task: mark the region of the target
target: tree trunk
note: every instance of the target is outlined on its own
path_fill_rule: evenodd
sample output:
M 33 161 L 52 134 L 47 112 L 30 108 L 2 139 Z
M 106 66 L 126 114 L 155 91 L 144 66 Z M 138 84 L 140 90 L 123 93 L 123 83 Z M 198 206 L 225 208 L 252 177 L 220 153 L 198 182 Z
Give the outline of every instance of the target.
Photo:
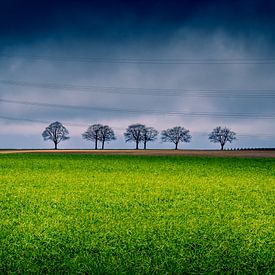
M 139 149 L 138 144 L 139 146 L 139 143 L 137 139 L 136 142 L 136 149 Z
M 98 139 L 96 137 L 95 142 L 95 150 L 99 149 L 98 148 L 97 143 L 98 145 Z
M 104 149 L 104 145 L 105 141 L 103 138 L 102 143 L 102 151 Z
M 54 142 L 55 146 L 55 148 L 53 149 L 57 150 L 57 142 Z
M 147 143 L 145 141 L 144 143 L 144 150 L 146 150 L 146 147 Z
M 224 144 L 221 144 L 221 150 L 224 150 Z
M 178 143 L 175 143 L 175 150 L 179 149 L 178 148 Z

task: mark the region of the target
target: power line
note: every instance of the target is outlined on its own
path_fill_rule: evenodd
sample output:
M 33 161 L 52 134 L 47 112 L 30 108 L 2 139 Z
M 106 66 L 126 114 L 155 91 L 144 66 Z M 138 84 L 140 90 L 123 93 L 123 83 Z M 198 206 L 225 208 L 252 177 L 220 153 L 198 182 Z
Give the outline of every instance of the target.
M 210 112 L 196 112 L 190 113 L 180 111 L 168 112 L 157 110 L 148 110 L 144 109 L 140 110 L 134 109 L 109 108 L 103 107 L 92 107 L 88 106 L 70 105 L 57 104 L 37 102 L 24 101 L 5 99 L 0 99 L 0 102 L 11 104 L 15 104 L 32 106 L 43 107 L 55 108 L 70 109 L 85 110 L 89 111 L 110 112 L 138 113 L 139 114 L 147 113 L 155 115 L 178 116 L 201 117 L 215 117 L 232 118 L 253 119 L 251 118 L 266 119 L 275 119 L 275 114 L 271 114 L 267 115 L 268 114 L 248 113 L 232 113 Z
M 275 98 L 275 89 L 198 89 L 164 88 L 153 88 L 131 87 L 106 86 L 86 85 L 61 84 L 51 83 L 36 83 L 23 81 L 7 80 L 0 80 L 0 84 L 13 86 L 38 88 L 58 90 L 68 90 L 77 92 L 98 93 L 123 94 L 135 95 L 158 96 L 189 96 L 202 97 L 206 96 L 215 97 L 220 97 L 233 98 L 237 97 L 244 98 Z
M 18 121 L 22 121 L 34 123 L 48 124 L 52 122 L 53 121 L 46 120 L 42 120 L 34 119 L 14 117 L 4 116 L 0 116 L 0 119 L 5 120 Z M 68 122 L 64 123 L 69 126 L 84 127 L 88 126 L 86 124 L 76 123 L 66 123 Z
M 52 123 L 52 121 L 46 120 L 41 120 L 18 117 L 0 116 L 1 121 L 2 120 L 15 121 L 23 121 L 33 123 L 48 124 Z M 270 134 L 265 134 L 259 133 L 258 135 L 254 134 L 239 134 L 238 132 L 237 136 L 240 137 L 247 137 L 251 138 L 252 137 L 256 138 L 260 136 L 261 137 L 270 138 L 274 138 L 274 135 Z M 89 124 L 78 123 L 74 123 L 64 122 L 62 123 L 66 126 L 79 127 L 87 127 L 88 125 Z M 117 127 L 111 127 L 115 130 L 124 131 L 126 130 L 126 126 L 125 128 Z M 208 133 L 200 132 L 196 132 L 193 134 L 200 135 L 208 135 Z
M 14 117 L 4 116 L 0 116 L 0 119 L 4 120 L 13 121 L 23 121 L 33 123 L 45 124 L 49 124 L 53 122 L 49 120 L 42 120 L 34 119 Z M 63 124 L 67 125 L 65 126 L 78 127 L 87 127 L 91 124 L 87 123 L 88 124 L 80 123 L 73 123 L 64 121 Z M 111 127 L 115 130 L 121 131 L 123 130 L 124 132 L 126 128 L 116 127 Z
M 0 116 L 0 119 L 4 120 L 17 121 L 22 121 L 34 123 L 45 124 L 49 124 L 53 122 L 49 120 L 47 120 L 31 119 L 27 118 L 3 116 Z M 87 127 L 88 125 L 89 124 L 80 123 L 76 123 L 66 122 L 67 121 L 63 122 L 66 126 L 79 127 Z M 119 130 L 126 130 L 123 128 L 115 127 L 112 129 Z
M 154 65 L 232 65 L 248 65 L 252 64 L 261 65 L 271 65 L 275 64 L 275 58 L 271 57 L 267 58 L 218 58 L 196 59 L 171 59 L 149 58 L 121 58 L 99 57 L 93 57 L 61 56 L 37 55 L 20 55 L 14 54 L 2 53 L 0 56 L 2 58 L 25 58 L 29 60 L 35 60 L 42 61 L 53 60 L 59 62 L 69 62 L 92 63 L 97 63 L 120 64 L 139 64 L 144 65 L 149 64 Z

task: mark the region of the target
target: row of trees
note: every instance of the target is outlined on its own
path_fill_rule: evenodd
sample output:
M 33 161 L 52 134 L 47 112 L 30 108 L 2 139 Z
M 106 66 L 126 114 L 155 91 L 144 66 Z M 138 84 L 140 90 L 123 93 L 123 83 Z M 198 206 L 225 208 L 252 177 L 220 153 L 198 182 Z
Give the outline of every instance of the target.
M 125 141 L 128 142 L 134 141 L 136 145 L 136 149 L 139 149 L 139 143 L 143 143 L 143 148 L 146 149 L 147 147 L 147 143 L 150 142 L 154 141 L 157 139 L 158 131 L 152 127 L 146 127 L 145 125 L 141 124 L 134 124 L 127 127 L 125 134 L 124 132 Z M 171 142 L 175 144 L 175 149 L 178 149 L 178 144 L 181 142 L 190 142 L 191 140 L 191 135 L 188 133 L 191 132 L 183 127 L 177 126 L 175 127 L 170 129 L 164 130 L 161 132 L 161 140 L 164 142 Z
M 114 132 L 108 125 L 96 124 L 89 126 L 87 130 L 82 134 L 83 139 L 95 142 L 95 149 L 98 149 L 98 142 L 101 142 L 102 145 L 101 148 L 104 149 L 105 142 L 111 141 L 116 139 Z M 55 149 L 57 149 L 58 144 L 62 141 L 69 139 L 69 131 L 60 122 L 56 121 L 57 122 L 52 123 L 43 131 L 42 136 L 45 140 L 49 140 L 53 141 Z
M 143 124 L 133 124 L 128 126 L 124 135 L 126 142 L 135 142 L 135 148 L 139 150 L 139 144 L 142 143 L 145 150 L 147 147 L 147 143 L 152 142 L 156 140 L 159 133 L 157 130 L 152 127 L 148 127 Z M 82 138 L 86 140 L 91 141 L 95 143 L 95 149 L 98 149 L 98 143 L 101 142 L 101 149 L 105 149 L 104 148 L 105 143 L 116 139 L 114 132 L 111 127 L 107 125 L 97 124 L 93 124 L 82 134 Z M 192 138 L 190 134 L 190 131 L 181 126 L 178 126 L 161 131 L 161 138 L 162 142 L 170 142 L 175 144 L 176 151 L 180 142 L 190 142 Z M 42 133 L 44 140 L 49 140 L 53 141 L 56 149 L 59 143 L 70 138 L 68 130 L 59 122 L 57 121 L 48 126 Z M 224 149 L 224 145 L 228 142 L 232 143 L 231 142 L 236 139 L 236 133 L 232 131 L 226 127 L 222 128 L 223 127 L 218 126 L 208 135 L 210 142 L 216 143 L 220 144 L 222 150 Z

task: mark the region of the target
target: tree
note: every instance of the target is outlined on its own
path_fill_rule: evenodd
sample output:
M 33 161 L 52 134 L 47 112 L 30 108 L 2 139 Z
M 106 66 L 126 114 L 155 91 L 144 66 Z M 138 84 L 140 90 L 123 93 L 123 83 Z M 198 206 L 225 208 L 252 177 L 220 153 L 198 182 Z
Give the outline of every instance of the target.
M 90 126 L 89 126 L 87 130 L 82 134 L 83 139 L 96 142 L 95 143 L 95 150 L 99 149 L 98 148 L 98 142 L 100 139 L 102 128 L 105 127 L 101 124 L 94 124 Z
M 141 124 L 133 124 L 127 127 L 125 134 L 124 132 L 125 141 L 127 142 L 131 142 L 132 141 L 136 143 L 136 149 L 139 149 L 139 143 L 142 142 L 142 138 L 143 134 L 142 134 L 145 128 L 145 125 Z
M 57 149 L 57 145 L 62 141 L 67 140 L 71 137 L 68 136 L 69 134 L 68 130 L 59 122 L 57 121 L 53 123 L 52 123 L 43 131 L 42 136 L 44 139 L 45 140 L 51 140 L 54 142 L 55 148 L 56 149 Z
M 221 147 L 221 151 L 222 150 L 224 149 L 224 145 L 228 142 L 232 143 L 231 142 L 236 139 L 236 133 L 232 131 L 228 128 L 227 127 L 221 128 L 223 127 L 219 126 L 215 128 L 214 128 L 212 132 L 208 134 L 210 142 L 216 143 L 220 143 Z
M 175 151 L 176 149 L 177 151 L 179 142 L 190 142 L 192 137 L 190 137 L 192 136 L 188 133 L 191 132 L 183 127 L 177 126 L 170 129 L 164 130 L 163 130 L 161 134 L 162 136 L 161 138 L 163 142 L 173 142 L 175 145 Z
M 158 131 L 152 127 L 144 127 L 143 131 L 142 129 L 142 134 L 141 138 L 144 144 L 144 149 L 146 149 L 147 142 L 154 141 L 157 139 Z
M 105 142 L 112 141 L 110 140 L 115 140 L 116 138 L 113 130 L 107 125 L 105 125 L 101 127 L 100 132 L 99 140 L 102 142 L 102 149 L 104 149 L 104 146 Z

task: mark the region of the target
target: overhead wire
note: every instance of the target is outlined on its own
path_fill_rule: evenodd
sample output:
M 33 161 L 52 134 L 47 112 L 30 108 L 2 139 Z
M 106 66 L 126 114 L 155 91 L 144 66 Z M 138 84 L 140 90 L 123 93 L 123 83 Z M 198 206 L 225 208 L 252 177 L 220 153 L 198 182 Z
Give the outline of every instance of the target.
M 215 117 L 232 118 L 253 119 L 251 118 L 268 119 L 275 119 L 275 113 L 270 114 L 248 113 L 233 113 L 211 112 L 194 112 L 172 111 L 159 110 L 153 109 L 155 110 L 149 109 L 151 110 L 145 109 L 130 109 L 114 108 L 91 106 L 70 105 L 50 103 L 28 101 L 7 99 L 0 98 L 0 102 L 10 104 L 15 104 L 32 106 L 54 108 L 72 109 L 79 110 L 95 111 L 106 112 L 113 112 L 136 113 L 141 114 L 148 113 L 154 115 L 177 116 L 201 117 Z
M 88 92 L 120 94 L 159 96 L 183 96 L 181 95 L 196 96 L 235 97 L 256 98 L 275 98 L 274 89 L 192 89 L 170 88 L 154 88 L 132 87 L 101 86 L 91 85 L 77 85 L 67 84 L 45 83 L 33 83 L 24 81 L 4 80 L 0 80 L 0 84 L 27 87 L 67 90 L 81 92 Z M 126 58 L 112 58 L 90 57 L 77 57 L 53 56 L 31 55 L 14 55 L 2 53 L 0 58 L 27 58 L 30 60 L 38 61 L 49 60 L 61 62 L 105 63 L 113 64 L 135 64 L 168 65 L 246 65 L 270 65 L 275 64 L 275 58 L 269 58 L 247 59 L 243 58 L 219 59 L 148 59 Z M 236 118 L 249 119 L 254 118 L 267 119 L 271 119 L 275 118 L 275 114 L 239 113 L 199 112 L 196 113 L 176 111 L 172 112 L 165 112 L 158 110 L 144 110 L 97 107 L 57 104 L 25 101 L 6 99 L 0 99 L 0 102 L 10 104 L 17 104 L 41 107 L 60 108 L 65 108 L 94 111 L 115 112 L 138 113 L 148 113 L 158 115 L 178 116 L 205 117 L 213 117 Z M 14 117 L 0 116 L 0 119 L 5 120 L 23 121 L 37 123 L 50 123 L 50 121 Z M 84 127 L 84 124 L 76 123 L 65 123 L 70 126 Z M 251 137 L 254 135 L 239 134 L 240 137 Z M 272 135 L 260 134 L 261 137 L 273 137 Z M 119 130 L 123 128 L 113 128 Z
M 212 97 L 219 97 L 234 98 L 238 97 L 247 98 L 275 98 L 275 89 L 193 89 L 171 88 L 153 88 L 131 87 L 108 86 L 86 85 L 60 84 L 54 83 L 38 83 L 22 81 L 14 80 L 0 80 L 0 84 L 4 85 L 24 87 L 29 87 L 46 89 L 57 90 L 67 90 L 76 92 L 97 93 L 121 94 L 126 95 L 165 96 L 167 97 L 172 96 L 205 97 L 209 96 Z
M 33 123 L 45 124 L 49 124 L 53 122 L 52 121 L 46 120 L 33 119 L 18 117 L 14 117 L 4 116 L 0 115 L 0 120 L 15 121 L 23 121 Z M 258 135 L 256 134 L 242 134 L 237 133 L 237 137 L 243 137 L 247 138 L 251 137 L 258 138 L 258 137 L 265 138 L 274 138 L 274 135 L 270 134 L 265 134 L 259 133 Z M 88 127 L 88 122 L 87 124 L 81 123 L 74 123 L 63 121 L 63 124 L 66 126 L 77 127 L 82 127 L 80 128 L 87 127 Z M 112 129 L 119 131 L 124 131 L 126 130 L 126 126 L 125 128 L 119 127 L 112 127 Z M 208 133 L 199 132 L 195 132 L 196 135 L 208 135 Z

